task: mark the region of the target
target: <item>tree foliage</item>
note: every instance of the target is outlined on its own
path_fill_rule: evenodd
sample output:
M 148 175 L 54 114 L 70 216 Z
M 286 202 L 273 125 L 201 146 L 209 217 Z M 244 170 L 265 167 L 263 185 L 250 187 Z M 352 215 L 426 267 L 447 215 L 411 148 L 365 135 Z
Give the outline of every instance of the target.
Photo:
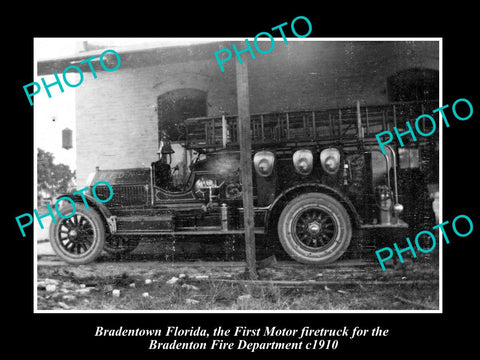
M 75 172 L 70 170 L 69 166 L 64 164 L 54 164 L 54 157 L 52 153 L 43 150 L 39 148 L 37 155 L 37 192 L 39 198 L 51 198 L 55 195 L 60 193 L 67 192 L 73 185 L 75 176 Z

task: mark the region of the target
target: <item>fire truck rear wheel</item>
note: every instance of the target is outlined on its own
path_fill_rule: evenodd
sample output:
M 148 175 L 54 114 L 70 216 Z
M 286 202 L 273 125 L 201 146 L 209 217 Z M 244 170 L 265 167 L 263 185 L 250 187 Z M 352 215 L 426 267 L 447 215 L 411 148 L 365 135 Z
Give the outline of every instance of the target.
M 50 241 L 53 249 L 58 256 L 63 260 L 68 263 L 76 265 L 85 264 L 92 262 L 99 256 L 104 247 L 105 237 L 105 228 L 102 220 L 100 216 L 95 210 L 90 208 L 87 210 L 83 204 L 76 203 L 76 210 L 73 216 L 67 219 L 56 216 L 56 223 L 50 224 Z M 68 206 L 61 210 L 63 214 L 71 213 L 72 207 Z
M 278 235 L 283 248 L 290 257 L 299 262 L 307 264 L 324 264 L 333 262 L 343 255 L 350 243 L 352 235 L 352 228 L 348 213 L 339 201 L 328 195 L 320 193 L 306 193 L 295 198 L 288 203 L 280 215 L 278 225 Z

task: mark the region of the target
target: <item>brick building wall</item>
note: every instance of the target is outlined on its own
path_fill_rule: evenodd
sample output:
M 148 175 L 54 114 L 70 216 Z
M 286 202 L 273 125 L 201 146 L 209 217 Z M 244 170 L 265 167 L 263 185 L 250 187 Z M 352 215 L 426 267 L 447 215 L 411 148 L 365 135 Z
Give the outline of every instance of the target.
M 113 72 L 97 71 L 98 79 L 86 75 L 83 84 L 76 89 L 76 116 L 77 178 L 78 186 L 83 186 L 90 172 L 94 172 L 96 166 L 105 169 L 114 169 L 149 166 L 157 157 L 156 152 L 159 146 L 158 129 L 157 97 L 169 91 L 184 88 L 203 90 L 207 93 L 207 115 L 237 114 L 234 60 L 225 63 L 225 72 L 222 74 L 213 54 L 209 59 L 181 58 L 174 62 L 152 66 L 121 67 Z M 416 68 L 438 69 L 438 42 L 384 42 L 289 41 L 288 45 L 278 38 L 271 54 L 256 54 L 256 59 L 249 59 L 250 109 L 252 113 L 273 111 L 329 108 L 354 105 L 355 100 L 359 100 L 364 104 L 382 104 L 388 102 L 386 81 L 388 77 L 403 69 Z M 240 43 L 237 48 L 242 49 L 244 45 Z M 244 52 L 243 57 L 250 56 Z

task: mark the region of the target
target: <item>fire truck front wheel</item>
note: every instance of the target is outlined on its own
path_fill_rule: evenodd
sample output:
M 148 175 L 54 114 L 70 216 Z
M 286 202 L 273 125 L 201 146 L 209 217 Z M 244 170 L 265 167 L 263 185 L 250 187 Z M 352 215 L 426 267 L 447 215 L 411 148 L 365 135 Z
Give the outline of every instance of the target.
M 104 247 L 105 237 L 105 228 L 102 220 L 99 214 L 93 208 L 86 209 L 83 204 L 76 203 L 76 211 L 69 206 L 65 207 L 63 211 L 65 214 L 74 211 L 74 215 L 67 219 L 56 216 L 56 223 L 52 223 L 50 227 L 50 241 L 53 249 L 58 256 L 67 263 L 77 265 L 90 263 L 98 257 Z
M 324 264 L 333 262 L 343 255 L 350 243 L 352 235 L 352 228 L 348 213 L 339 201 L 328 195 L 320 193 L 306 193 L 295 198 L 289 202 L 283 210 L 279 218 L 278 227 L 279 238 L 283 248 L 290 257 L 299 262 L 307 264 Z

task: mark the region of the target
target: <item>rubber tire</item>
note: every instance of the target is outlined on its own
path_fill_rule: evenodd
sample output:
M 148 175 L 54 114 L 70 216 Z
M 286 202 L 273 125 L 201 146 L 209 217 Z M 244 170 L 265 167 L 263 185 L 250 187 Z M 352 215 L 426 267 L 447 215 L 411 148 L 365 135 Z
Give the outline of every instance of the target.
M 291 258 L 301 263 L 319 265 L 325 264 L 333 262 L 343 255 L 350 243 L 352 235 L 352 228 L 350 218 L 347 212 L 340 202 L 327 194 L 319 193 L 306 193 L 295 198 L 288 203 L 281 213 L 278 223 L 278 231 L 279 239 L 283 248 Z M 291 230 L 294 226 L 293 222 L 296 215 L 309 206 L 319 208 L 333 218 L 337 231 L 333 244 L 323 251 L 313 252 L 301 247 L 295 240 L 291 234 Z
M 85 253 L 80 256 L 74 256 L 68 252 L 60 245 L 60 241 L 58 235 L 58 230 L 62 223 L 70 219 L 63 219 L 56 214 L 55 218 L 56 220 L 56 224 L 52 223 L 49 230 L 50 236 L 50 242 L 53 249 L 58 256 L 67 263 L 74 265 L 79 265 L 91 263 L 100 255 L 104 247 L 105 241 L 105 227 L 101 216 L 91 207 L 87 210 L 83 204 L 75 203 L 76 208 L 75 215 L 80 214 L 88 220 L 94 231 L 93 245 Z M 71 213 L 72 207 L 69 205 L 60 209 L 63 215 Z

